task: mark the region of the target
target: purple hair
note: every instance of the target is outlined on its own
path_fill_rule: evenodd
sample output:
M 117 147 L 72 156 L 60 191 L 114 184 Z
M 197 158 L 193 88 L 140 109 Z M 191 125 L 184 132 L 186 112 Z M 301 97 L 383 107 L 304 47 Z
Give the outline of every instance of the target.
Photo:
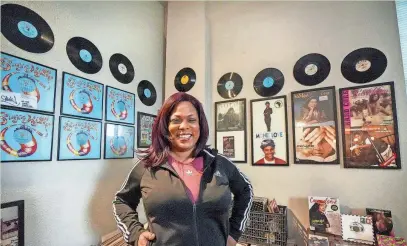
M 201 103 L 193 96 L 183 92 L 179 92 L 170 96 L 163 104 L 152 126 L 152 145 L 146 150 L 137 150 L 137 155 L 140 160 L 142 160 L 147 167 L 157 166 L 167 161 L 171 143 L 168 138 L 169 134 L 168 127 L 171 115 L 176 106 L 180 103 L 186 101 L 191 103 L 195 108 L 199 117 L 200 135 L 193 152 L 194 156 L 198 155 L 205 147 L 208 139 L 209 131 L 208 123 Z

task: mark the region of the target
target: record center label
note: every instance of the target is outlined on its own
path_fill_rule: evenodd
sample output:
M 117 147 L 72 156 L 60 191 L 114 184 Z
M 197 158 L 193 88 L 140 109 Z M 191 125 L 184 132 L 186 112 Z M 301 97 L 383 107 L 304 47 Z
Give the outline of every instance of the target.
M 181 83 L 185 85 L 186 84 L 188 83 L 189 79 L 190 78 L 186 75 L 184 75 L 183 77 L 182 75 L 181 82 Z
M 127 73 L 127 67 L 122 63 L 121 62 L 118 66 L 118 69 L 120 73 L 124 75 L 125 74 Z
M 79 53 L 80 58 L 85 62 L 89 63 L 90 61 L 91 63 L 92 57 L 91 53 L 87 50 L 85 49 L 81 49 Z
M 269 88 L 273 86 L 274 84 L 274 79 L 270 77 L 266 77 L 263 81 L 263 85 L 264 87 Z
M 368 60 L 360 60 L 356 63 L 355 68 L 358 72 L 365 72 L 370 69 L 371 65 L 371 62 Z
M 310 75 L 308 76 L 312 76 L 314 75 L 318 72 L 318 68 L 315 64 L 311 63 L 312 64 L 308 64 L 305 68 L 305 74 Z
M 148 98 L 152 97 L 151 96 L 151 90 L 147 88 L 145 89 L 144 90 L 144 95 Z
M 25 36 L 29 38 L 36 38 L 38 36 L 38 32 L 34 25 L 33 25 L 29 22 L 25 21 L 21 21 L 17 23 L 18 29 L 24 36 Z
M 227 81 L 225 84 L 225 88 L 228 90 L 232 90 L 234 87 L 234 82 L 232 81 Z

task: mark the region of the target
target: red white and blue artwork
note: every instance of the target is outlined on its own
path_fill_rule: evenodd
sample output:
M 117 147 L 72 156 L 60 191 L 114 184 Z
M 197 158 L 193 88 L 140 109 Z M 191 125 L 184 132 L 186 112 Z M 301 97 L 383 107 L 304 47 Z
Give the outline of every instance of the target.
M 51 161 L 52 159 L 53 134 L 54 116 L 30 112 L 26 112 L 2 108 L 1 113 L 0 143 L 1 149 L 1 162 L 41 161 Z
M 128 92 L 115 88 L 106 85 L 106 95 L 105 116 L 105 120 L 107 121 L 123 123 L 128 124 L 135 124 L 135 94 Z
M 134 147 L 135 131 L 135 127 L 126 125 L 122 125 L 106 123 L 105 126 L 105 130 L 104 159 L 119 159 L 134 158 Z

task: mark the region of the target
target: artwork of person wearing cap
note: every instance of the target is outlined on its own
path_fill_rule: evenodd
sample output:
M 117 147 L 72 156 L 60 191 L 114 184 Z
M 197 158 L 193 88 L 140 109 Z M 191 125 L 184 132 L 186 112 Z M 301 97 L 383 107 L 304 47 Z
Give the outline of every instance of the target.
M 264 120 L 267 128 L 267 132 L 269 132 L 272 130 L 270 129 L 271 123 L 271 115 L 273 112 L 272 107 L 271 109 L 270 104 L 268 101 L 265 103 L 266 107 L 263 113 L 264 115 Z
M 286 164 L 286 161 L 283 160 L 279 158 L 275 157 L 275 144 L 273 140 L 271 139 L 266 139 L 264 140 L 263 140 L 260 147 L 262 150 L 264 154 L 264 158 L 261 159 L 256 162 L 255 164 Z

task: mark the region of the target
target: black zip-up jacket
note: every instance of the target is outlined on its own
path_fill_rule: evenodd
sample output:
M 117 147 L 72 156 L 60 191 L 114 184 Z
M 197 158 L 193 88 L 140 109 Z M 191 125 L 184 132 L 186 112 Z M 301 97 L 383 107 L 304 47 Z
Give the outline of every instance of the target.
M 249 181 L 230 160 L 219 154 L 215 150 L 205 149 L 200 154 L 204 160 L 204 169 L 200 186 L 199 198 L 195 204 L 191 201 L 186 192 L 185 185 L 171 165 L 166 163 L 156 167 L 148 168 L 141 162 L 134 167 L 120 190 L 116 195 L 113 205 L 114 214 L 118 227 L 122 231 L 124 239 L 128 244 L 137 246 L 139 235 L 144 231 L 143 226 L 139 221 L 136 209 L 142 198 L 149 225 L 149 230 L 155 234 L 156 238 L 150 245 L 159 246 L 225 246 L 229 235 L 238 241 L 246 225 L 252 203 L 253 193 L 252 187 Z M 233 206 L 232 213 L 230 216 L 230 208 L 233 195 Z

